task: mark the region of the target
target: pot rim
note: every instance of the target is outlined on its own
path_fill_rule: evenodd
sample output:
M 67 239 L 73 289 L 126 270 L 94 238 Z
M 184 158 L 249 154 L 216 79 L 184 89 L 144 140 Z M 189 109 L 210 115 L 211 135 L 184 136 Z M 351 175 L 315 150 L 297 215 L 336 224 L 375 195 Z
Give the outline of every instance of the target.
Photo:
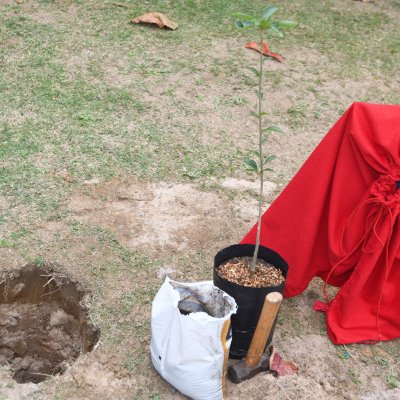
M 284 276 L 285 281 L 278 285 L 264 286 L 260 288 L 251 287 L 238 284 L 230 281 L 220 276 L 217 272 L 218 268 L 223 264 L 216 265 L 216 258 L 221 252 L 240 247 L 245 248 L 252 249 L 256 248 L 254 244 L 243 244 L 239 243 L 227 247 L 219 251 L 216 255 L 214 259 L 214 268 L 213 266 L 214 273 L 221 281 L 225 282 L 235 288 L 235 287 L 240 288 L 240 290 L 264 291 L 266 288 L 273 289 L 277 289 L 277 291 L 281 291 L 285 287 L 285 283 L 287 278 L 288 266 L 287 262 L 274 250 L 261 245 L 259 251 L 262 250 L 271 253 L 275 257 L 279 258 L 282 266 L 276 265 L 269 260 L 263 260 L 270 263 L 276 268 L 280 270 Z M 233 256 L 236 257 L 250 257 L 245 255 L 241 255 L 239 256 Z M 232 258 L 228 258 L 222 262 L 227 261 Z

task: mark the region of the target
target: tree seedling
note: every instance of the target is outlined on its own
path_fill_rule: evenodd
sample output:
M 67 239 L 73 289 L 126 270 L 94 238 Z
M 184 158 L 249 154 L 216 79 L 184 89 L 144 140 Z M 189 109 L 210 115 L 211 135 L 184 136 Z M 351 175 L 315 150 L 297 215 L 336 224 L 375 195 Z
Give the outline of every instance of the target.
M 262 102 L 264 95 L 263 89 L 264 65 L 264 61 L 273 59 L 277 60 L 276 53 L 267 52 L 267 56 L 263 50 L 267 48 L 265 38 L 267 33 L 283 37 L 283 29 L 291 28 L 297 25 L 295 22 L 287 20 L 273 20 L 272 18 L 279 8 L 274 6 L 267 6 L 258 18 L 244 13 L 239 13 L 234 16 L 237 18 L 236 25 L 240 28 L 252 28 L 257 30 L 259 35 L 259 45 L 260 55 L 258 68 L 252 67 L 247 68 L 257 77 L 257 89 L 255 93 L 257 97 L 257 109 L 250 114 L 258 120 L 258 149 L 251 152 L 254 157 L 245 159 L 245 163 L 249 169 L 258 175 L 260 182 L 260 186 L 258 206 L 258 214 L 256 240 L 255 249 L 250 268 L 254 272 L 256 268 L 257 257 L 260 243 L 262 207 L 265 173 L 274 171 L 267 165 L 277 157 L 271 154 L 266 154 L 264 147 L 265 143 L 268 143 L 271 134 L 275 132 L 279 133 L 283 133 L 282 129 L 274 125 L 263 127 L 264 117 L 268 114 L 262 110 Z

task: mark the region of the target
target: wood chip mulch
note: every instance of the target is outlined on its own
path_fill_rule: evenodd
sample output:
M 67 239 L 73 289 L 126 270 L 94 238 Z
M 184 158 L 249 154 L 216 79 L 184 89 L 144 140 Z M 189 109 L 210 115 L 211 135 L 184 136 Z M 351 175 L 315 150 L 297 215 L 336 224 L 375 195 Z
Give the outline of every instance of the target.
M 258 259 L 257 261 L 255 273 L 253 274 L 250 268 L 252 257 L 236 257 L 227 261 L 220 266 L 217 271 L 219 276 L 231 282 L 247 287 L 260 288 L 270 286 L 275 286 L 279 285 L 285 281 L 285 279 L 281 271 L 272 265 L 262 260 Z

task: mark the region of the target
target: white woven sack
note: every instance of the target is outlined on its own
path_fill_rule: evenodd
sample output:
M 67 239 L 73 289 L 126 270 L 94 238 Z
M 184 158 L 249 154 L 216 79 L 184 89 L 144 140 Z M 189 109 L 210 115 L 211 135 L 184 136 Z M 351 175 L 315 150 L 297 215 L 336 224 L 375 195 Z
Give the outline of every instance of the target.
M 151 329 L 152 333 L 151 344 L 151 356 L 154 367 L 163 378 L 183 394 L 195 400 L 219 400 L 225 398 L 225 379 L 229 350 L 231 342 L 230 317 L 237 309 L 235 300 L 224 292 L 214 286 L 211 281 L 192 283 L 182 283 L 170 280 L 168 276 L 157 293 L 152 305 Z M 178 308 L 178 303 L 181 299 L 179 291 L 175 289 L 173 285 L 194 290 L 210 309 L 217 307 L 217 311 L 213 310 L 210 314 L 223 316 L 214 317 L 205 312 L 193 312 L 187 315 L 183 315 Z

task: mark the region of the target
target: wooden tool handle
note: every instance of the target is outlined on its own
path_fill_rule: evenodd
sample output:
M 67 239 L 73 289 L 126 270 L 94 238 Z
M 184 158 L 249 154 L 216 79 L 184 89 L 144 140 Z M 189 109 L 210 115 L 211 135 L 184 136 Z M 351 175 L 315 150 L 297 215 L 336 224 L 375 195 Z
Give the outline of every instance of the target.
M 253 367 L 259 363 L 272 327 L 276 316 L 283 298 L 282 294 L 278 292 L 272 292 L 266 296 L 260 317 L 245 360 L 246 366 Z

